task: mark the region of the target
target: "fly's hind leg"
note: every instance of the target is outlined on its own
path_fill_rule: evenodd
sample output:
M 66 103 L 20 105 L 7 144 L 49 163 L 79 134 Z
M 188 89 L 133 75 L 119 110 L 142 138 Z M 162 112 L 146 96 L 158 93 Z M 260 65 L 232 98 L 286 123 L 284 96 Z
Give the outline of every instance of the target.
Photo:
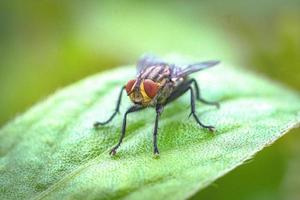
M 190 116 L 192 115 L 198 124 L 202 127 L 207 129 L 212 132 L 215 131 L 215 127 L 213 126 L 204 125 L 199 119 L 195 112 L 195 100 L 193 88 L 191 86 L 187 89 L 189 89 L 191 93 L 191 111 Z
M 194 83 L 196 95 L 197 100 L 205 104 L 210 105 L 217 106 L 215 107 L 220 108 L 220 106 L 219 102 L 213 102 L 205 100 L 201 95 L 199 87 L 197 81 L 195 79 L 191 79 L 190 82 L 193 83 Z
M 203 124 L 199 119 L 196 114 L 195 111 L 195 100 L 194 91 L 191 85 L 193 82 L 194 81 L 189 81 L 185 83 L 184 83 L 181 85 L 170 95 L 165 104 L 167 104 L 173 101 L 185 93 L 189 90 L 191 91 L 191 102 L 190 100 L 191 108 L 191 112 L 190 116 L 193 116 L 197 123 L 202 127 L 207 129 L 211 131 L 214 131 L 215 129 L 215 127 Z

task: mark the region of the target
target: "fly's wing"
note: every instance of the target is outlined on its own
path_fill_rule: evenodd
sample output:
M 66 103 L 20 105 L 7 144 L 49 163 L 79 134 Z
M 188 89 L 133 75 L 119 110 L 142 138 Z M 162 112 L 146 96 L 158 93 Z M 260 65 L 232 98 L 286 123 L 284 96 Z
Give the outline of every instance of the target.
M 155 65 L 159 65 L 164 64 L 166 63 L 161 59 L 158 57 L 154 55 L 148 54 L 146 54 L 142 56 L 139 60 L 137 64 L 137 73 L 139 73 L 145 69 L 145 68 L 150 67 Z
M 218 61 L 206 61 L 204 62 L 196 63 L 189 65 L 185 68 L 181 70 L 178 72 L 177 72 L 176 76 L 180 77 L 184 77 L 189 75 L 193 73 L 207 68 L 212 67 L 218 64 L 219 63 L 221 62 Z

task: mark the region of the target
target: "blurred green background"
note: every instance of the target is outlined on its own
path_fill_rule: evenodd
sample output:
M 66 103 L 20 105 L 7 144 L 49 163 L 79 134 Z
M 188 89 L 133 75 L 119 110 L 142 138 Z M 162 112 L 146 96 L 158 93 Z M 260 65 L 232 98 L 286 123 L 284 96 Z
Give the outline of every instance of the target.
M 92 74 L 122 65 L 135 63 L 138 57 L 145 52 L 152 52 L 159 55 L 174 53 L 180 53 L 197 57 L 201 60 L 208 59 L 219 59 L 226 63 L 231 63 L 237 66 L 246 68 L 283 83 L 299 93 L 300 89 L 300 0 L 287 0 L 239 1 L 235 0 L 223 1 L 136 1 L 63 1 L 48 0 L 34 1 L 0 1 L 0 89 L 1 93 L 0 104 L 0 126 L 24 111 L 56 90 Z M 222 178 L 211 186 L 195 195 L 193 199 L 300 199 L 300 164 L 299 129 L 294 131 L 271 147 L 258 154 L 253 160 Z

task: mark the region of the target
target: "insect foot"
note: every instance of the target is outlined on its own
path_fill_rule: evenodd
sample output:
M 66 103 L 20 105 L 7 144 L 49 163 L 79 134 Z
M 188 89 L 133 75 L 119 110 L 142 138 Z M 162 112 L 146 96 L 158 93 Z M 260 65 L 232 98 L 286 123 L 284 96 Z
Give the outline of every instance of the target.
M 104 124 L 100 122 L 96 122 L 93 124 L 94 128 L 100 127 L 98 126 L 102 125 Z
M 154 151 L 154 155 L 153 155 L 155 159 L 157 159 L 161 156 L 160 155 L 158 151 Z
M 113 148 L 110 152 L 109 154 L 112 156 L 114 156 L 116 153 L 116 148 Z
M 154 148 L 154 154 L 155 154 L 159 155 L 159 151 L 158 148 Z
M 215 132 L 216 130 L 217 129 L 213 126 L 207 126 L 206 128 L 211 132 Z

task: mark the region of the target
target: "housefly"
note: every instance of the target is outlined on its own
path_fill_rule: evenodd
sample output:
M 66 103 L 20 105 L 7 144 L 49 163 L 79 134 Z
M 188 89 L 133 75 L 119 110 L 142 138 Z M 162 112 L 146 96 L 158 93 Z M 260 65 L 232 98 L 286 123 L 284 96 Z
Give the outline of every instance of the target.
M 202 98 L 197 81 L 193 78 L 189 78 L 188 75 L 201 70 L 217 65 L 220 61 L 207 61 L 190 64 L 186 66 L 182 66 L 166 62 L 155 56 L 151 55 L 145 55 L 137 62 L 137 74 L 135 78 L 129 81 L 121 88 L 115 110 L 108 120 L 103 122 L 95 122 L 94 127 L 107 124 L 114 118 L 119 111 L 123 92 L 125 89 L 133 105 L 124 113 L 123 123 L 120 137 L 118 143 L 114 146 L 110 152 L 110 155 L 115 155 L 117 150 L 121 144 L 126 131 L 127 114 L 140 111 L 148 107 L 153 107 L 156 111 L 156 117 L 153 134 L 153 138 L 154 154 L 157 155 L 159 154 L 157 143 L 158 125 L 159 119 L 165 106 L 190 90 L 190 101 L 191 111 L 190 116 L 192 116 L 200 126 L 209 130 L 210 131 L 214 131 L 214 127 L 202 123 L 197 116 L 195 112 L 195 99 L 203 103 L 216 106 L 219 109 L 219 102 L 211 102 Z

